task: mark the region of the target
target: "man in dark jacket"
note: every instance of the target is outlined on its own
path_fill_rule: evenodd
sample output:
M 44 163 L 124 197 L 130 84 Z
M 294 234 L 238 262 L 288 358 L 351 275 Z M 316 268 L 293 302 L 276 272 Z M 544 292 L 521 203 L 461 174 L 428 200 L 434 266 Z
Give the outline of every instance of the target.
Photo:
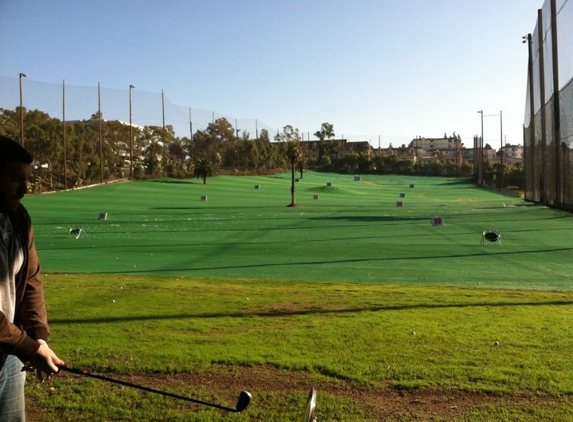
M 49 332 L 43 287 L 40 277 L 40 267 L 34 241 L 32 224 L 29 214 L 21 203 L 21 199 L 27 192 L 27 182 L 31 174 L 32 157 L 19 143 L 0 135 L 0 381 L 0 421 L 25 421 L 24 391 L 25 375 L 23 370 L 35 372 L 40 381 L 58 372 L 58 365 L 64 364 L 49 347 L 47 343 Z

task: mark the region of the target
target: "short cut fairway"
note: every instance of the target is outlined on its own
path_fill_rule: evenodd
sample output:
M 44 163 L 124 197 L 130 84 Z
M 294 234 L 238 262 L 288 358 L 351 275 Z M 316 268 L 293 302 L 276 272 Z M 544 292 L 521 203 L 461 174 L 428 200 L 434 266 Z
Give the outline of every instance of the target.
M 198 179 L 184 180 L 165 179 L 150 181 L 117 183 L 88 189 L 27 197 L 25 202 L 35 221 L 37 243 L 44 270 L 74 273 L 165 275 L 264 279 L 443 285 L 479 287 L 570 290 L 569 276 L 573 271 L 571 236 L 573 220 L 568 213 L 479 189 L 463 180 L 398 176 L 363 176 L 356 182 L 353 176 L 307 172 L 296 185 L 298 207 L 290 208 L 290 174 L 256 177 L 221 176 L 210 178 L 205 186 Z M 504 243 L 479 245 L 485 230 L 494 230 L 502 235 Z M 432 225 L 432 217 L 443 217 L 443 225 Z M 69 231 L 77 228 L 83 229 L 79 237 Z M 99 213 L 107 213 L 107 219 L 99 219 Z

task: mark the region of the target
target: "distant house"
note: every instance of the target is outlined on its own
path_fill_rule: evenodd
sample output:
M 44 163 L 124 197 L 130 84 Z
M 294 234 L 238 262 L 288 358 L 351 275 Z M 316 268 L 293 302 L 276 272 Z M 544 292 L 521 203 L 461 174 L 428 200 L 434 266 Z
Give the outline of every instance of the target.
M 411 140 L 408 148 L 412 153 L 416 160 L 424 161 L 437 160 L 445 163 L 454 161 L 459 163 L 464 162 L 473 162 L 476 155 L 474 148 L 465 148 L 459 138 L 452 137 L 444 138 L 427 138 L 422 137 Z M 520 144 L 515 146 L 507 145 L 503 148 L 503 156 L 504 162 L 513 163 L 523 160 L 523 148 Z M 487 143 L 483 149 L 483 159 L 486 161 L 499 161 L 500 157 L 500 153 L 494 149 Z
M 323 141 L 322 150 L 322 155 L 328 156 L 332 160 L 341 159 L 351 153 L 366 154 L 371 155 L 376 154 L 395 155 L 403 159 L 409 159 L 415 162 L 428 161 L 439 161 L 443 163 L 456 163 L 460 165 L 464 162 L 474 162 L 475 153 L 474 148 L 465 148 L 459 137 L 454 136 L 450 137 L 438 138 L 429 138 L 421 137 L 413 139 L 407 146 L 382 148 L 373 149 L 368 141 L 360 141 L 352 142 L 345 139 L 333 139 Z M 304 154 L 307 159 L 319 161 L 320 157 L 320 140 L 303 141 L 300 143 Z M 506 145 L 503 150 L 504 163 L 512 163 L 523 160 L 523 147 L 519 145 Z M 492 148 L 490 144 L 485 144 L 483 151 L 483 159 L 490 162 L 499 161 L 500 157 L 499 152 Z
M 373 150 L 369 142 L 367 141 L 356 141 L 352 142 L 347 142 L 346 147 L 347 145 L 347 152 L 351 153 L 359 153 L 357 154 L 364 153 L 371 155 L 373 151 Z
M 454 162 L 461 163 L 465 157 L 463 152 L 464 150 L 463 144 L 458 137 L 452 136 L 453 137 L 435 138 L 429 138 L 421 137 L 413 139 L 408 146 L 408 149 L 413 151 L 417 161 L 430 161 L 437 160 L 444 163 L 449 162 Z
M 495 150 L 488 144 L 486 144 L 483 150 L 483 156 L 484 160 L 489 161 L 496 161 L 496 150 Z
M 503 153 L 503 161 L 509 164 L 524 160 L 523 159 L 523 145 L 511 145 L 507 144 L 500 149 Z M 497 153 L 499 159 L 502 157 L 501 153 Z
M 413 139 L 408 146 L 410 148 L 420 148 L 429 152 L 438 150 L 440 151 L 455 150 L 459 150 L 463 148 L 463 143 L 459 139 L 454 137 L 440 138 L 429 138 L 422 137 Z

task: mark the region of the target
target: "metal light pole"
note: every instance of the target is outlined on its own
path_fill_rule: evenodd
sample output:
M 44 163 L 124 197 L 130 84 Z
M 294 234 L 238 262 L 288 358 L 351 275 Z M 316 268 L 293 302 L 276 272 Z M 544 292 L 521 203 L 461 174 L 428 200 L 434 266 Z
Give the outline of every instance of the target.
M 189 147 L 190 151 L 190 161 L 192 162 L 194 161 L 193 148 L 193 129 L 192 118 L 191 107 L 189 107 L 189 117 L 190 137 Z
M 504 150 L 502 149 L 504 148 L 503 141 L 503 125 L 502 112 L 500 109 L 500 141 L 501 145 L 500 154 L 500 189 L 504 190 L 503 189 L 504 176 L 503 159 Z
M 103 146 L 102 123 L 101 100 L 101 86 L 98 80 L 98 118 L 99 140 L 99 148 L 100 170 L 100 183 L 104 184 L 103 183 L 103 170 L 104 166 L 103 157 Z
M 132 123 L 132 91 L 135 87 L 134 85 L 130 85 L 129 88 L 129 118 L 130 132 L 129 130 L 130 136 L 129 142 L 130 148 L 130 178 L 133 178 L 133 144 Z
M 534 156 L 536 139 L 535 141 L 535 100 L 534 102 L 535 91 L 533 71 L 533 59 L 532 34 L 528 33 L 527 35 L 522 37 L 523 43 L 527 43 L 528 47 L 528 79 L 530 119 L 529 124 L 529 147 L 527 148 L 524 141 L 524 160 L 526 171 L 526 199 L 532 199 L 535 195 L 536 189 L 534 184 L 535 164 Z M 527 192 L 531 192 L 530 197 L 527 197 Z
M 62 89 L 62 120 L 63 142 L 63 153 L 64 175 L 64 189 L 66 190 L 68 189 L 67 166 L 67 151 L 66 128 L 66 114 L 65 116 L 66 109 L 65 96 L 66 98 L 65 87 L 65 80 L 63 80 Z
M 235 150 L 237 157 L 237 170 L 239 169 L 240 161 L 240 154 L 239 135 L 239 131 L 237 121 L 237 119 L 235 119 Z
M 560 93 L 559 72 L 559 39 L 557 31 L 558 22 L 557 19 L 557 4 L 556 0 L 550 0 L 551 37 L 553 78 L 553 121 L 554 157 L 555 163 L 554 167 L 555 187 L 555 192 L 554 203 L 559 207 L 562 203 L 564 192 L 562 182 L 561 153 L 561 142 L 562 138 L 561 125 L 561 105 L 559 91 Z
M 162 97 L 162 130 L 163 152 L 163 173 L 166 177 L 167 175 L 167 152 L 165 136 L 165 113 L 164 96 L 164 92 L 163 88 L 161 93 Z
M 24 119 L 23 100 L 22 79 L 23 78 L 27 77 L 27 74 L 23 73 L 19 73 L 19 83 L 20 103 L 20 107 L 21 127 L 20 142 L 23 147 L 25 145 L 24 134 Z
M 478 174 L 478 185 L 483 186 L 483 168 L 484 164 L 483 155 L 483 135 L 484 137 L 483 130 L 483 110 L 476 111 L 481 115 L 481 139 L 479 143 L 479 156 L 480 162 Z M 474 152 L 474 156 L 475 158 L 475 154 Z

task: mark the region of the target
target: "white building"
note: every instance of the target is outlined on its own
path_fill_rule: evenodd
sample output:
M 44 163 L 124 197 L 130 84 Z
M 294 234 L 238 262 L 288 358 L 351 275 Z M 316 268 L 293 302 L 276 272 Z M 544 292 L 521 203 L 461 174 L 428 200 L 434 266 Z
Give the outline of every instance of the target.
M 463 144 L 460 139 L 455 137 L 439 138 L 427 138 L 422 137 L 412 140 L 409 145 L 409 148 L 417 148 L 422 149 L 429 152 L 437 150 L 441 151 L 448 150 L 458 150 L 463 148 Z

